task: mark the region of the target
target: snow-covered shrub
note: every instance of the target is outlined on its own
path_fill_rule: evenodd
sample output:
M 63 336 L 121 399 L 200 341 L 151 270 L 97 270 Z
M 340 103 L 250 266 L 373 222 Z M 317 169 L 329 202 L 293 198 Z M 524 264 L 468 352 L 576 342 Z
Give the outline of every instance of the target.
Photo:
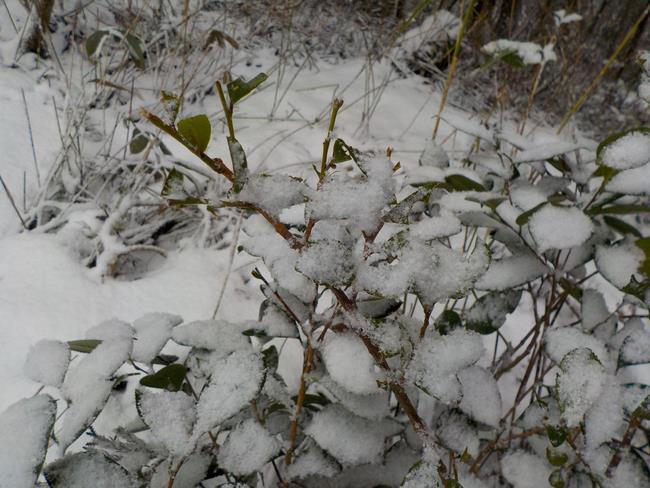
M 650 210 L 650 130 L 639 129 L 612 136 L 596 147 L 554 139 L 536 146 L 521 136 L 476 128 L 477 151 L 455 160 L 436 144 L 428 143 L 417 167 L 403 167 L 387 154 L 363 154 L 333 135 L 341 100 L 334 101 L 321 161 L 314 165 L 314 180 L 304 181 L 284 174 L 249 174 L 243 147 L 236 138 L 232 115 L 237 103 L 266 79 L 266 75 L 216 86 L 227 123 L 231 165 L 207 154 L 212 125 L 205 114 L 178 121 L 143 111 L 143 116 L 190 150 L 233 187 L 225 201 L 193 200 L 181 169 L 169 171 L 163 192 L 172 205 L 235 207 L 247 212 L 241 250 L 262 259 L 265 267 L 252 270 L 264 296 L 257 321 L 238 323 L 210 320 L 182 324 L 181 317 L 152 313 L 130 324 L 113 319 L 89 330 L 83 341 L 37 343 L 26 361 L 25 372 L 47 390 L 13 405 L 0 416 L 0 486 L 29 487 L 41 477 L 51 487 L 114 486 L 181 487 L 207 486 L 410 487 L 650 487 L 647 460 L 648 387 L 635 380 L 633 368 L 650 362 L 650 331 L 647 317 L 650 298 L 650 239 L 642 216 Z M 102 436 L 92 425 L 110 422 L 111 401 L 117 397 L 137 411 L 138 419 Z M 301 347 L 298 357 L 282 350 L 289 343 Z M 162 352 L 167 344 L 176 343 L 177 357 Z M 167 106 L 178 102 L 172 94 L 163 95 Z M 615 310 L 602 292 L 617 302 Z M 71 351 L 85 355 L 71 360 Z

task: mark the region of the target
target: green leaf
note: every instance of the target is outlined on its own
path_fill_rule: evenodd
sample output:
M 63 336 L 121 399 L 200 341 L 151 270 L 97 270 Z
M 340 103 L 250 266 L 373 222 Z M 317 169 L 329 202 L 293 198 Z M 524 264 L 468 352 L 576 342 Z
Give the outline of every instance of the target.
M 242 334 L 248 337 L 257 337 L 259 338 L 266 337 L 266 333 L 264 330 L 252 328 L 251 329 L 247 329 L 242 332 Z
M 440 315 L 435 322 L 435 327 L 438 332 L 442 335 L 446 335 L 454 329 L 458 328 L 462 326 L 462 322 L 460 317 L 458 313 L 452 310 L 444 310 Z
M 627 130 L 622 132 L 616 133 L 610 136 L 605 139 L 598 145 L 596 153 L 597 157 L 596 161 L 598 165 L 603 165 L 602 159 L 602 155 L 605 149 L 611 144 L 621 138 L 631 133 L 640 132 L 644 134 L 650 134 L 650 128 L 640 127 Z M 608 169 L 612 170 L 611 168 Z
M 211 30 L 203 46 L 204 51 L 216 41 L 221 48 L 225 48 L 226 46 L 225 42 L 228 42 L 233 48 L 238 49 L 240 45 L 232 37 L 225 33 L 218 30 Z
M 272 346 L 266 348 L 262 351 L 264 367 L 268 370 L 272 371 L 276 369 L 278 365 L 279 361 L 279 355 L 278 351 L 276 347 L 272 345 Z
M 564 443 L 567 437 L 568 433 L 566 427 L 561 426 L 547 425 L 546 430 L 547 436 L 550 442 L 553 447 L 558 447 Z
M 177 129 L 187 144 L 197 152 L 204 153 L 207 148 L 210 141 L 211 133 L 211 125 L 208 118 L 204 113 L 196 116 L 190 117 L 182 120 L 177 123 Z
M 406 197 L 400 202 L 391 207 L 389 211 L 382 217 L 383 222 L 409 224 L 409 217 L 413 212 L 413 207 L 420 202 L 427 202 L 431 194 L 431 191 L 421 186 L 420 188 Z
M 233 106 L 240 100 L 254 90 L 258 86 L 265 81 L 269 77 L 264 73 L 260 73 L 248 82 L 247 82 L 241 77 L 227 84 L 227 88 L 230 102 Z
M 144 150 L 149 142 L 149 139 L 147 135 L 134 131 L 134 136 L 131 140 L 129 145 L 129 149 L 132 154 L 138 154 Z
M 88 57 L 93 57 L 100 45 L 102 40 L 105 36 L 109 34 L 109 32 L 105 30 L 100 30 L 95 32 L 87 38 L 85 45 L 86 50 Z
M 516 52 L 512 51 L 508 51 L 500 55 L 499 59 L 507 64 L 516 68 L 522 68 L 526 65 L 523 60 Z
M 638 271 L 646 276 L 650 278 L 650 237 L 645 237 L 635 241 L 635 245 L 644 252 L 645 258 L 642 262 L 640 266 Z
M 160 96 L 160 101 L 172 122 L 173 123 L 175 122 L 179 112 L 180 108 L 180 104 L 181 100 L 178 96 L 171 92 L 162 90 Z
M 550 474 L 548 479 L 549 485 L 553 488 L 564 488 L 565 484 L 562 473 L 562 469 L 556 469 Z
M 543 202 L 524 212 L 517 217 L 516 222 L 520 227 L 526 224 L 532 216 L 535 213 L 549 202 Z
M 445 181 L 456 191 L 486 191 L 483 185 L 463 175 L 457 174 L 453 174 L 445 177 Z
M 588 209 L 586 213 L 590 215 L 615 214 L 621 215 L 628 214 L 650 213 L 650 206 L 646 205 L 628 204 L 615 204 L 617 205 L 601 206 L 595 207 Z
M 172 199 L 181 199 L 185 197 L 186 193 L 184 187 L 184 175 L 173 167 L 168 173 L 163 185 L 161 192 L 161 196 Z
M 641 238 L 642 234 L 632 225 L 620 219 L 606 215 L 603 218 L 604 222 L 610 227 L 621 234 L 631 234 L 637 237 Z
M 341 163 L 352 159 L 357 160 L 357 151 L 352 148 L 345 143 L 342 139 L 339 138 L 335 140 L 333 148 L 333 158 L 336 163 Z
M 233 166 L 234 180 L 232 188 L 234 193 L 238 193 L 242 190 L 248 179 L 248 171 L 246 155 L 240 143 L 236 139 L 228 137 L 228 145 L 232 163 Z
M 72 351 L 83 353 L 90 353 L 103 341 L 94 339 L 86 339 L 84 340 L 78 340 L 68 341 L 67 343 L 69 347 Z
M 505 321 L 508 314 L 513 312 L 521 300 L 522 290 L 510 290 L 506 292 L 491 292 L 479 298 L 466 313 L 466 319 L 465 324 L 466 328 L 484 335 L 493 333 L 501 327 Z
M 155 373 L 145 376 L 140 379 L 140 384 L 147 387 L 163 389 L 171 391 L 179 391 L 185 378 L 187 371 L 186 367 L 179 363 L 175 363 L 164 367 Z
M 603 177 L 606 183 L 608 182 L 621 171 L 616 169 L 609 167 L 605 165 L 600 165 L 592 175 L 592 177 Z
M 125 35 L 124 40 L 132 60 L 136 66 L 140 69 L 144 69 L 145 65 L 144 54 L 141 40 L 137 37 L 130 33 Z
M 567 462 L 568 458 L 567 454 L 563 452 L 559 452 L 547 446 L 546 451 L 546 457 L 549 462 L 552 466 L 558 467 L 563 465 Z

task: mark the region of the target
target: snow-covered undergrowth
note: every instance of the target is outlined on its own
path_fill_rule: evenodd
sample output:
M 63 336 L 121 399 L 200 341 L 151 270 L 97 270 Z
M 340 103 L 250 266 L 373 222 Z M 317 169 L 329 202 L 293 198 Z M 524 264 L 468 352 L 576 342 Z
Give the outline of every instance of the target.
M 647 223 L 650 163 L 650 129 L 615 134 L 601 143 L 541 126 L 530 132 L 506 117 L 480 117 L 446 106 L 436 140 L 432 142 L 430 113 L 440 105 L 440 95 L 416 77 L 403 77 L 395 60 L 325 63 L 298 49 L 280 54 L 240 46 L 219 10 L 197 11 L 192 29 L 184 30 L 180 13 L 153 34 L 96 28 L 83 31 L 85 45 L 70 44 L 57 69 L 26 55 L 10 69 L 17 41 L 2 20 L 3 96 L 32 116 L 24 129 L 1 134 L 17 161 L 0 169 L 15 203 L 0 214 L 0 308 L 3 318 L 4 412 L 0 414 L 0 486 L 105 487 L 285 486 L 326 487 L 402 486 L 433 487 L 650 486 L 646 432 L 650 410 L 644 365 L 650 363 L 650 242 Z M 17 3 L 8 2 L 18 27 L 22 21 Z M 402 38 L 413 44 L 413 30 Z

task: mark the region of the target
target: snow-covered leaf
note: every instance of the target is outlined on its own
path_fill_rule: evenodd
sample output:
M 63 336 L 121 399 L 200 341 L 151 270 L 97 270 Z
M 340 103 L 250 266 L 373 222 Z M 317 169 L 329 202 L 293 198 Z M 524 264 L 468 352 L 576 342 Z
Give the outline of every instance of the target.
M 197 419 L 194 436 L 198 436 L 203 434 L 237 413 L 256 397 L 262 383 L 264 372 L 262 359 L 255 352 L 237 351 L 215 362 L 212 375 L 207 388 L 202 392 L 197 407 Z
M 201 320 L 175 327 L 172 332 L 172 339 L 179 344 L 214 351 L 220 356 L 225 356 L 235 351 L 242 350 L 246 350 L 250 348 L 250 340 L 242 333 L 247 329 L 249 324 L 236 324 L 221 320 Z
M 408 379 L 428 393 L 445 403 L 451 403 L 460 399 L 461 391 L 461 386 L 456 376 L 459 371 L 477 362 L 485 352 L 480 335 L 463 329 L 454 329 L 449 334 L 442 336 L 434 332 L 428 333 L 417 345 L 406 375 Z
M 386 419 L 378 422 L 369 420 L 356 416 L 338 405 L 330 405 L 314 415 L 304 432 L 317 442 L 319 446 L 336 458 L 340 463 L 346 466 L 377 462 L 383 453 L 385 438 L 401 431 L 401 426 L 395 422 Z
M 471 366 L 460 371 L 457 375 L 461 385 L 462 394 L 462 398 L 459 405 L 460 409 L 476 421 L 493 427 L 497 427 L 501 418 L 502 408 L 501 396 L 496 381 L 490 372 L 485 369 L 478 366 Z
M 167 391 L 157 392 L 144 389 L 136 391 L 136 402 L 140 416 L 151 430 L 152 435 L 163 444 L 170 453 L 176 455 L 182 455 L 193 449 L 190 440 L 194 422 L 196 418 L 195 402 L 193 398 L 182 392 L 171 392 Z
M 280 444 L 256 419 L 248 419 L 237 425 L 229 434 L 228 437 L 219 450 L 217 457 L 218 464 L 223 469 L 238 476 L 247 475 L 260 470 L 278 452 Z
M 70 349 L 68 345 L 59 341 L 45 340 L 41 340 L 30 348 L 23 370 L 28 377 L 37 382 L 47 385 L 59 387 L 62 383 L 70 360 Z
M 484 334 L 489 334 L 494 332 L 502 326 L 506 319 L 507 315 L 516 308 L 520 301 L 522 292 L 517 290 L 511 290 L 506 292 L 492 292 L 482 296 L 474 303 L 465 316 L 465 324 L 468 329 Z
M 322 349 L 325 365 L 332 379 L 347 391 L 358 394 L 371 394 L 379 392 L 377 381 L 379 377 L 374 361 L 360 338 L 351 332 L 337 334 L 329 332 L 326 336 Z M 354 374 L 349 373 L 354 370 Z
M 127 471 L 120 465 L 98 452 L 81 452 L 66 456 L 46 466 L 44 473 L 49 486 L 53 488 L 87 488 L 91 483 L 94 488 L 131 488 L 135 486 Z
M 132 355 L 133 360 L 145 363 L 151 363 L 160 352 L 171 336 L 172 330 L 174 327 L 182 322 L 182 318 L 176 315 L 165 313 L 149 313 L 134 321 L 133 326 L 135 330 L 135 338 Z
M 545 205 L 532 215 L 528 223 L 530 231 L 541 252 L 551 249 L 566 249 L 578 246 L 587 240 L 593 232 L 593 225 L 590 219 L 578 209 L 573 207 L 559 207 L 552 205 Z
M 572 350 L 562 360 L 559 366 L 560 370 L 556 379 L 556 384 L 558 399 L 563 418 L 569 427 L 574 427 L 582 421 L 585 414 L 597 400 L 603 389 L 606 379 L 606 374 L 602 365 L 596 356 L 590 349 L 582 347 Z
M 73 368 L 69 369 L 61 390 L 70 405 L 63 417 L 61 428 L 55 435 L 61 445 L 67 447 L 89 427 L 97 416 L 110 396 L 113 385 L 112 375 L 127 361 L 132 350 L 132 340 L 128 338 L 105 340 L 86 356 Z
M 550 271 L 540 260 L 529 254 L 520 254 L 513 256 L 491 261 L 487 271 L 476 283 L 476 288 L 482 290 L 491 290 L 504 291 L 527 282 L 532 281 Z
M 650 129 L 644 128 L 639 128 L 615 134 L 607 138 L 598 146 L 597 151 L 598 163 L 614 169 L 622 170 L 640 167 L 650 163 Z
M 54 422 L 57 408 L 54 399 L 47 395 L 39 395 L 21 400 L 11 405 L 0 414 L 0 486 L 10 488 L 30 488 L 34 487 L 44 461 L 50 436 Z

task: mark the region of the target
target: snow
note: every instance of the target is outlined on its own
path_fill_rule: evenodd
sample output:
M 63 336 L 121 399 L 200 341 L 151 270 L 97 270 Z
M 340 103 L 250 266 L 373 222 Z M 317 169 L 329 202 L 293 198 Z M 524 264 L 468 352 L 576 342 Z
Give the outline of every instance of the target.
M 69 403 L 69 407 L 63 417 L 62 425 L 56 433 L 56 438 L 61 446 L 67 447 L 92 423 L 107 400 L 113 387 L 113 382 L 110 378 L 129 357 L 132 350 L 132 340 L 127 338 L 106 340 L 99 344 L 92 352 L 81 359 L 74 367 L 70 368 L 65 378 L 61 392 Z
M 536 488 L 548 486 L 548 479 L 552 471 L 551 466 L 546 463 L 542 458 L 521 450 L 516 450 L 506 454 L 501 460 L 501 464 L 505 478 L 516 488 Z
M 356 394 L 348 391 L 329 378 L 325 376 L 320 382 L 335 396 L 346 409 L 359 416 L 372 420 L 378 420 L 389 415 L 389 392 L 381 391 L 377 393 L 365 394 Z
M 3 339 L 0 343 L 0 381 L 7 385 L 0 398 L 0 409 L 22 396 L 33 394 L 38 385 L 23 376 L 21 369 L 30 346 L 44 338 L 66 341 L 85 338 L 108 338 L 133 334 L 123 324 L 118 332 L 110 325 L 92 326 L 115 316 L 128 321 L 134 320 L 149 312 L 164 311 L 180 315 L 189 320 L 211 317 L 222 282 L 214 278 L 224 273 L 228 252 L 190 246 L 179 252 L 170 253 L 163 267 L 136 281 L 107 280 L 102 283 L 89 276 L 88 271 L 54 234 L 24 233 L 0 239 L 0 315 L 11 318 L 12 327 L 3 327 Z M 257 319 L 257 308 L 244 305 L 252 300 L 241 291 L 241 278 L 233 276 L 223 299 L 232 306 L 220 309 L 220 316 L 226 319 Z M 106 329 L 100 334 L 93 332 Z M 92 328 L 93 333 L 85 333 Z
M 170 314 L 157 312 L 148 314 L 134 321 L 133 326 L 135 330 L 135 338 L 132 355 L 133 360 L 145 363 L 150 363 L 160 352 L 171 336 L 173 328 L 182 322 L 182 317 Z
M 192 397 L 183 392 L 159 391 L 152 391 L 143 387 L 136 397 L 138 401 L 138 409 L 144 421 L 150 428 L 153 436 L 173 455 L 184 455 L 194 447 L 190 441 L 196 414 L 195 403 Z
M 420 156 L 419 161 L 420 165 L 424 167 L 446 168 L 449 164 L 449 157 L 442 146 L 438 145 L 434 140 L 430 139 L 425 144 L 424 150 Z
M 566 249 L 578 246 L 586 241 L 591 235 L 593 231 L 593 225 L 590 219 L 577 208 L 557 207 L 553 205 L 545 205 L 531 216 L 528 224 L 531 233 L 540 251 L 543 252 L 549 249 Z
M 640 167 L 650 163 L 650 133 L 642 131 L 631 131 L 607 145 L 603 150 L 601 154 L 602 163 L 609 167 L 622 170 Z
M 118 319 L 114 318 L 102 322 L 95 326 L 89 328 L 85 333 L 85 339 L 106 340 L 124 338 L 132 339 L 135 335 L 135 331 L 131 324 Z
M 254 419 L 248 419 L 238 425 L 229 434 L 227 439 L 219 449 L 217 456 L 217 461 L 220 467 L 236 475 L 247 475 L 260 470 L 277 452 L 280 446 L 278 441 L 262 426 Z
M 377 422 L 368 420 L 357 416 L 337 405 L 329 405 L 314 415 L 304 432 L 317 442 L 319 446 L 336 458 L 339 462 L 346 466 L 378 462 L 384 450 L 384 439 L 399 432 L 401 428 L 396 422 L 385 420 Z
M 48 395 L 38 395 L 33 397 L 20 400 L 10 406 L 0 414 L 0 486 L 10 488 L 32 488 L 35 484 L 41 466 L 44 461 L 49 437 L 56 414 L 56 402 Z
M 373 359 L 360 338 L 351 332 L 341 333 L 341 334 L 330 332 L 326 335 L 322 350 L 325 365 L 332 379 L 343 388 L 349 392 L 362 395 L 380 392 L 376 382 L 380 377 Z M 354 370 L 354 374 L 349 373 Z
M 238 412 L 255 398 L 260 388 L 263 377 L 263 366 L 261 358 L 256 353 L 241 351 L 237 351 L 214 363 L 213 372 L 207 388 L 202 392 L 197 407 L 197 420 L 194 431 L 194 437 L 200 436 L 212 429 Z
M 558 399 L 562 413 L 562 418 L 566 423 L 568 427 L 575 427 L 582 421 L 585 414 L 598 399 L 604 387 L 607 378 L 603 367 L 590 349 L 582 347 L 574 349 L 563 358 L 560 364 L 560 371 L 557 376 L 556 383 Z
M 41 340 L 30 348 L 23 370 L 27 376 L 34 381 L 47 385 L 58 387 L 62 384 L 70 359 L 70 350 L 67 344 L 58 341 L 46 340 Z

